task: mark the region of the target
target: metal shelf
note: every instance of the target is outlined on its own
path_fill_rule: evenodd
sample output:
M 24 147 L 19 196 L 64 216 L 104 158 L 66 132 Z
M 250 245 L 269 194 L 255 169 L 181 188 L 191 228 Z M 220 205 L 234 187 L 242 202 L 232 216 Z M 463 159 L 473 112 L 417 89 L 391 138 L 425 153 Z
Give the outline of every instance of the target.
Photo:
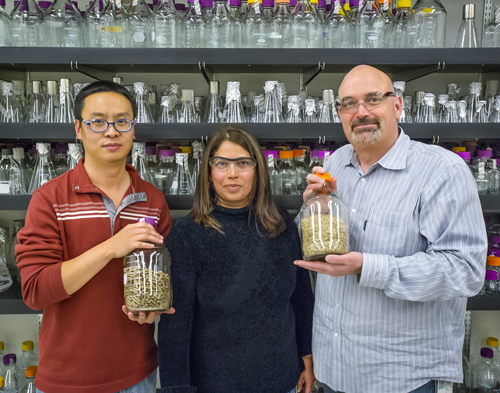
M 465 49 L 445 48 L 423 49 L 238 49 L 208 49 L 176 48 L 172 49 L 90 48 L 4 47 L 0 49 L 0 68 L 15 71 L 25 71 L 58 72 L 71 71 L 75 63 L 96 68 L 106 72 L 199 72 L 199 65 L 204 63 L 215 72 L 231 73 L 252 72 L 292 72 L 303 71 L 324 62 L 326 66 L 325 72 L 344 72 L 351 68 L 353 64 L 362 64 L 366 63 L 377 66 L 386 72 L 401 72 L 439 64 L 445 64 L 444 72 L 487 72 L 500 71 L 500 52 L 489 48 Z
M 239 125 L 260 140 L 284 140 L 317 139 L 324 136 L 326 140 L 346 140 L 341 124 L 335 123 L 266 124 L 262 123 L 245 123 Z M 440 140 L 447 139 L 477 138 L 484 139 L 500 138 L 500 124 L 496 123 L 477 124 L 473 123 L 433 123 L 421 124 L 409 123 L 400 125 L 412 139 L 432 139 L 439 136 Z M 207 136 L 227 125 L 223 123 L 213 124 L 204 123 L 194 124 L 170 124 L 145 123 L 136 125 L 136 137 L 138 141 L 181 140 L 192 140 Z M 51 141 L 62 140 L 71 141 L 75 139 L 75 132 L 73 124 L 47 123 L 16 123 L 12 124 L 0 124 L 0 140 L 30 139 L 40 141 Z
M 39 314 L 43 312 L 43 310 L 34 310 L 28 307 L 24 302 L 22 298 L 21 286 L 15 281 L 12 286 L 7 291 L 0 293 L 0 314 Z
M 467 310 L 473 311 L 476 310 L 500 310 L 500 296 L 476 296 L 468 299 L 467 306 Z

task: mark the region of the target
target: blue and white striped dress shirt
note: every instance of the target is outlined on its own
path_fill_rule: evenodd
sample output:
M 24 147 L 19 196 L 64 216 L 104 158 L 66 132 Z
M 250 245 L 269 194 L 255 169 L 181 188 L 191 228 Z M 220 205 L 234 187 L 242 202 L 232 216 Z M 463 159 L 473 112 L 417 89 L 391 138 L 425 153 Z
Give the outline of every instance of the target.
M 335 390 L 350 393 L 408 393 L 431 380 L 462 381 L 462 352 L 466 298 L 478 294 L 484 281 L 487 240 L 485 226 L 475 181 L 469 169 L 459 156 L 440 147 L 413 141 L 400 129 L 400 136 L 390 151 L 364 174 L 351 144 L 338 149 L 325 163 L 324 168 L 338 179 L 338 193 L 348 208 L 350 250 L 363 252 L 362 276 L 331 277 L 319 273 L 317 282 L 313 331 L 313 351 L 315 374 L 318 380 Z

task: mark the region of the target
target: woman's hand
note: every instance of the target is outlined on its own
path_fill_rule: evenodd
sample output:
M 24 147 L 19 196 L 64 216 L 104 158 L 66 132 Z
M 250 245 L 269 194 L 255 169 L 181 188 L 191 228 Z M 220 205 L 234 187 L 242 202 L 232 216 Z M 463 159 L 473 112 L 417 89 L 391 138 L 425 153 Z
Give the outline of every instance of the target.
M 305 367 L 304 371 L 300 374 L 299 380 L 297 384 L 297 391 L 303 393 L 310 393 L 314 386 L 316 379 L 314 375 L 313 366 L 312 355 L 308 355 L 303 357 Z

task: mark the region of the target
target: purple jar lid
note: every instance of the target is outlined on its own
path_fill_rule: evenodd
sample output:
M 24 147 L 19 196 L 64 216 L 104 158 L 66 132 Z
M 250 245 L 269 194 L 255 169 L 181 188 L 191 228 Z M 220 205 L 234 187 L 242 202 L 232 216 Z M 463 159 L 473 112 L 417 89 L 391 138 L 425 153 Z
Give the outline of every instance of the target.
M 235 6 L 240 7 L 241 5 L 241 0 L 230 0 L 229 3 L 230 6 Z
M 146 155 L 156 155 L 156 147 L 154 146 L 146 145 Z
M 500 244 L 500 237 L 498 236 L 493 236 L 491 239 L 491 243 L 494 244 Z
M 142 217 L 137 220 L 138 223 L 143 222 L 145 222 L 151 225 L 156 228 L 156 223 L 154 218 L 150 217 Z
M 317 150 L 311 150 L 310 153 L 310 157 L 313 158 L 319 158 L 319 151 Z
M 5 354 L 3 358 L 3 363 L 5 366 L 9 366 L 13 360 L 14 364 L 17 360 L 17 358 L 15 354 Z
M 297 0 L 290 0 L 290 7 L 295 7 L 297 4 Z
M 346 0 L 339 0 L 339 2 L 341 5 L 346 3 Z
M 163 149 L 159 151 L 159 156 L 162 157 L 173 157 L 174 155 L 174 154 L 173 150 L 169 149 Z
M 54 149 L 55 154 L 58 154 L 63 155 L 67 154 L 68 148 L 67 144 L 57 144 Z
M 318 152 L 318 158 L 323 159 L 325 158 L 325 151 L 322 150 Z
M 470 160 L 470 152 L 458 152 L 455 154 L 459 155 L 462 159 L 466 160 Z
M 482 349 L 481 347 L 481 352 L 480 352 L 482 357 L 492 359 L 493 357 L 493 350 L 494 349 L 490 348 L 483 347 Z
M 491 158 L 493 153 L 492 150 L 478 150 L 477 154 L 478 158 Z
M 1 6 L 5 7 L 6 5 L 6 1 L 4 0 L 0 0 L 0 6 Z
M 271 156 L 275 159 L 279 158 L 278 157 L 278 152 L 276 151 L 267 151 L 265 152 L 265 156 L 266 160 L 269 156 Z
M 200 4 L 201 4 L 202 7 L 213 7 L 213 0 L 201 0 Z
M 274 7 L 274 0 L 262 0 L 262 7 Z
M 38 5 L 39 5 L 40 8 L 45 9 L 45 10 L 49 8 L 52 3 L 53 2 L 47 1 L 39 1 Z
M 21 6 L 18 11 L 29 11 L 29 7 L 28 2 L 27 0 L 22 0 L 22 2 Z M 15 1 L 14 4 L 14 8 L 19 2 L 19 1 Z
M 488 256 L 495 256 L 500 257 L 500 250 L 492 248 L 488 248 L 488 253 L 487 251 Z
M 486 280 L 490 280 L 494 281 L 498 280 L 498 275 L 497 271 L 493 270 L 486 270 L 485 279 Z
M 321 8 L 326 8 L 326 0 L 318 0 L 318 7 Z
M 185 5 L 180 3 L 178 4 L 179 3 L 175 3 L 175 7 L 177 11 L 185 11 Z
M 360 0 L 350 0 L 349 5 L 350 3 L 350 7 L 352 10 L 352 7 L 359 7 Z

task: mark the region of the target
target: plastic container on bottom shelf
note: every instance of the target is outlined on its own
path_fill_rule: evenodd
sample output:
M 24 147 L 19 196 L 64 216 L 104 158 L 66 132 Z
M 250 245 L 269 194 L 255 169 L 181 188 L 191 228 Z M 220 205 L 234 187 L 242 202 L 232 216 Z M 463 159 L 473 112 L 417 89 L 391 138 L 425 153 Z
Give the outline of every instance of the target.
M 490 270 L 494 270 L 498 273 L 496 274 L 500 274 L 500 257 L 494 256 L 489 256 L 488 255 L 486 265 L 487 263 L 487 269 Z
M 495 392 L 497 387 L 499 384 L 499 371 L 495 369 L 493 361 L 494 354 L 492 349 L 484 347 L 485 348 L 481 348 L 481 360 L 472 368 L 472 393 L 480 393 Z
M 19 393 L 35 393 L 37 392 L 36 388 L 34 384 L 35 382 L 35 378 L 38 366 L 30 366 L 26 368 L 25 372 L 25 376 L 26 382 L 23 386 L 19 391 Z
M 38 366 L 39 359 L 38 358 L 34 351 L 34 342 L 30 340 L 22 342 L 22 353 L 17 360 L 17 365 L 19 372 L 20 370 L 20 375 L 18 375 L 18 386 L 20 387 L 24 386 L 27 382 L 25 375 L 26 369 L 31 366 Z
M 494 270 L 486 270 L 484 285 L 480 295 L 487 296 L 492 296 L 497 295 L 498 289 L 498 275 L 496 271 Z
M 124 292 L 125 304 L 128 310 L 137 313 L 141 311 L 147 312 L 154 311 L 165 311 L 171 308 L 172 302 L 172 290 L 170 280 L 170 268 L 171 262 L 169 253 L 163 244 L 154 244 L 154 248 L 146 248 L 136 249 L 123 258 L 124 268 Z M 156 227 L 155 218 L 145 217 L 138 219 L 138 222 L 146 222 Z

